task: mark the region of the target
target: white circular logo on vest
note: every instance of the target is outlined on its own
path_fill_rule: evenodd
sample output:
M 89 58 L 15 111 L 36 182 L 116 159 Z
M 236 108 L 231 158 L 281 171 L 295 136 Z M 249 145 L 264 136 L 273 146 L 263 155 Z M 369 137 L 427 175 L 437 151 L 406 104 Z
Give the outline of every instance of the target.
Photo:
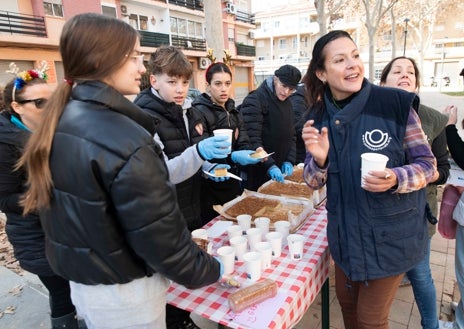
M 371 131 L 366 131 L 362 137 L 364 146 L 373 151 L 376 151 L 381 150 L 388 146 L 391 140 L 389 136 L 388 132 L 383 132 L 379 129 L 375 129 Z

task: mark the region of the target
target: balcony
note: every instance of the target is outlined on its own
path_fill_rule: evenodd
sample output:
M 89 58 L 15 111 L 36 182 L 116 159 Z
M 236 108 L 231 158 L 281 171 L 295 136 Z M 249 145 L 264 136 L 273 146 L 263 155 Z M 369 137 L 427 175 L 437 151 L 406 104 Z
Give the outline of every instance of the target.
M 177 47 L 188 50 L 205 51 L 206 51 L 206 40 L 202 39 L 198 39 L 185 37 L 175 36 L 177 35 L 171 35 L 171 41 L 172 39 L 171 45 Z
M 204 7 L 203 0 L 171 0 L 167 1 L 171 4 L 172 4 L 188 8 L 189 9 L 204 11 Z
M 247 12 L 239 10 L 236 11 L 235 19 L 238 21 L 239 21 L 250 24 L 255 25 L 255 18 L 254 14 L 251 14 Z
M 142 47 L 159 47 L 162 45 L 168 45 L 170 44 L 169 40 L 169 36 L 168 34 L 158 33 L 146 31 L 138 31 L 140 35 L 141 38 L 140 43 Z
M 44 17 L 40 16 L 27 15 L 5 11 L 0 11 L 0 32 L 6 32 L 12 34 L 22 34 L 35 36 L 40 37 L 47 37 L 47 32 Z
M 256 50 L 255 46 L 251 46 L 242 44 L 240 43 L 236 43 L 236 45 L 237 55 L 242 56 L 246 56 L 255 57 L 256 55 Z

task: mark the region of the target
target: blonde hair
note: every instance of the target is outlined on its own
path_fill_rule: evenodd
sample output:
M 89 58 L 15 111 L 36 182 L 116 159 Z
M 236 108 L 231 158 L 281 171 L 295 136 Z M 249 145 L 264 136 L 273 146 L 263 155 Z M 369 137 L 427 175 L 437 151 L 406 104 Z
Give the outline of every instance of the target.
M 128 24 L 118 19 L 94 13 L 87 13 L 74 16 L 64 25 L 60 40 L 60 51 L 63 63 L 65 80 L 58 86 L 48 101 L 44 113 L 43 124 L 33 133 L 27 144 L 23 155 L 17 165 L 17 169 L 24 166 L 27 171 L 28 177 L 27 182 L 28 188 L 21 201 L 25 214 L 30 212 L 49 207 L 53 185 L 53 181 L 49 161 L 53 140 L 58 122 L 70 97 L 73 84 L 81 81 L 102 80 L 121 67 L 128 59 L 127 55 L 131 53 L 138 38 L 138 32 Z M 109 36 L 117 35 L 117 41 Z

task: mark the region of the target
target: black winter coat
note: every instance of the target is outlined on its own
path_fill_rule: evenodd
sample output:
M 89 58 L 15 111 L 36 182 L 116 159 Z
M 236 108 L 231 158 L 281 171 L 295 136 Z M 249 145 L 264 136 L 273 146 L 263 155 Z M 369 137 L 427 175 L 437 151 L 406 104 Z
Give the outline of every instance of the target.
M 160 146 L 154 142 L 155 120 L 108 85 L 94 80 L 77 84 L 72 90 L 71 99 L 66 106 L 57 126 L 51 151 L 50 164 L 54 186 L 50 208 L 41 211 L 41 221 L 47 237 L 47 255 L 54 271 L 69 280 L 89 285 L 126 283 L 157 272 L 178 283 L 193 288 L 213 283 L 219 278 L 220 266 L 215 259 L 203 251 L 193 242 L 177 205 L 175 188 L 169 181 L 168 172 Z
M 203 93 L 194 100 L 192 104 L 201 114 L 205 120 L 207 129 L 209 134 L 213 136 L 213 130 L 218 129 L 233 129 L 232 151 L 245 150 L 250 150 L 251 148 L 248 135 L 243 120 L 242 115 L 235 109 L 235 101 L 229 98 L 225 104 L 225 108 L 214 103 L 208 94 Z M 212 208 L 215 205 L 222 205 L 235 198 L 243 192 L 240 182 L 234 179 L 230 179 L 223 182 L 217 182 L 207 179 L 202 179 L 202 216 L 204 220 L 208 221 L 218 215 Z M 227 162 L 231 167 L 230 171 L 240 176 L 239 166 L 232 161 L 229 156 L 227 160 L 221 159 L 216 159 L 212 162 L 223 163 Z
M 160 123 L 157 128 L 157 132 L 164 146 L 163 150 L 167 157 L 171 159 L 181 154 L 184 150 L 209 136 L 206 130 L 203 119 L 195 109 L 191 108 L 187 109 L 187 115 L 189 127 L 189 132 L 187 133 L 183 116 L 182 107 L 173 103 L 167 103 L 152 93 L 151 88 L 147 88 L 140 93 L 133 102 L 145 111 L 145 112 L 158 119 Z M 201 218 L 200 193 L 201 185 L 201 169 L 195 175 L 180 183 L 176 184 L 177 198 L 179 206 L 190 230 L 192 231 L 203 226 L 203 222 Z
M 294 126 L 294 116 L 291 102 L 288 98 L 284 101 L 279 100 L 275 95 L 272 76 L 264 81 L 257 89 L 249 94 L 244 100 L 240 108 L 249 137 L 252 149 L 262 146 L 268 153 L 275 152 L 267 161 L 258 164 L 254 166 L 247 166 L 247 172 L 248 176 L 246 186 L 248 189 L 255 190 L 270 178 L 267 174 L 268 169 L 272 166 L 277 165 L 280 169 L 283 162 L 289 162 L 295 165 L 296 137 Z
M 305 89 L 304 85 L 299 85 L 295 93 L 290 96 L 289 98 L 292 104 L 294 116 L 294 124 L 296 135 L 296 163 L 303 163 L 306 156 L 306 150 L 304 142 L 302 138 L 302 130 L 305 123 L 304 118 L 305 113 L 309 110 L 309 108 L 305 94 Z
M 13 246 L 15 258 L 19 261 L 21 267 L 26 270 L 32 273 L 43 276 L 52 276 L 54 274 L 45 256 L 45 236 L 40 223 L 39 216 L 32 214 L 25 216 L 22 215 L 23 209 L 19 204 L 20 197 L 24 190 L 24 185 L 26 181 L 26 176 L 24 171 L 14 171 L 13 168 L 21 155 L 25 144 L 30 134 L 10 122 L 10 114 L 3 110 L 0 115 L 0 210 L 5 213 L 7 219 L 5 228 L 9 241 Z

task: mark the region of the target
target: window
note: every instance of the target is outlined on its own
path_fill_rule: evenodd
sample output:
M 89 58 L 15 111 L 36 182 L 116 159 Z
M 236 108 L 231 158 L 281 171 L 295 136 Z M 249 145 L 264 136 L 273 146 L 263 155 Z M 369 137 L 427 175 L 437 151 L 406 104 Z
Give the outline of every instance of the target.
M 179 33 L 177 31 L 177 18 L 173 17 L 171 17 L 170 20 L 170 25 L 171 33 L 175 34 Z
M 102 6 L 102 14 L 106 16 L 113 17 L 117 18 L 116 9 L 115 7 L 114 7 L 103 5 Z
M 174 17 L 170 17 L 171 34 L 186 36 L 199 39 L 203 39 L 203 27 L 202 23 L 188 20 Z
M 228 40 L 233 42 L 235 39 L 235 35 L 234 31 L 235 32 L 233 28 L 229 28 L 228 31 Z
M 47 1 L 43 1 L 44 10 L 46 15 L 51 16 L 60 17 L 64 17 L 63 12 L 62 0 L 49 0 Z
M 297 48 L 297 44 L 298 40 L 297 37 L 293 37 L 292 40 L 292 46 L 295 50 Z
M 129 17 L 129 23 L 134 29 L 139 30 L 148 30 L 148 17 L 146 16 L 141 16 L 134 14 L 130 14 Z
M 279 39 L 279 49 L 286 49 L 287 45 L 287 40 L 285 39 Z
M 130 14 L 129 19 L 129 23 L 133 28 L 137 30 L 139 29 L 138 20 L 138 16 L 134 14 Z
M 139 16 L 140 28 L 140 30 L 148 30 L 148 17 L 146 16 Z
M 184 19 L 179 19 L 178 17 L 178 24 L 177 22 L 178 28 L 178 34 L 181 35 L 187 35 L 187 21 Z

